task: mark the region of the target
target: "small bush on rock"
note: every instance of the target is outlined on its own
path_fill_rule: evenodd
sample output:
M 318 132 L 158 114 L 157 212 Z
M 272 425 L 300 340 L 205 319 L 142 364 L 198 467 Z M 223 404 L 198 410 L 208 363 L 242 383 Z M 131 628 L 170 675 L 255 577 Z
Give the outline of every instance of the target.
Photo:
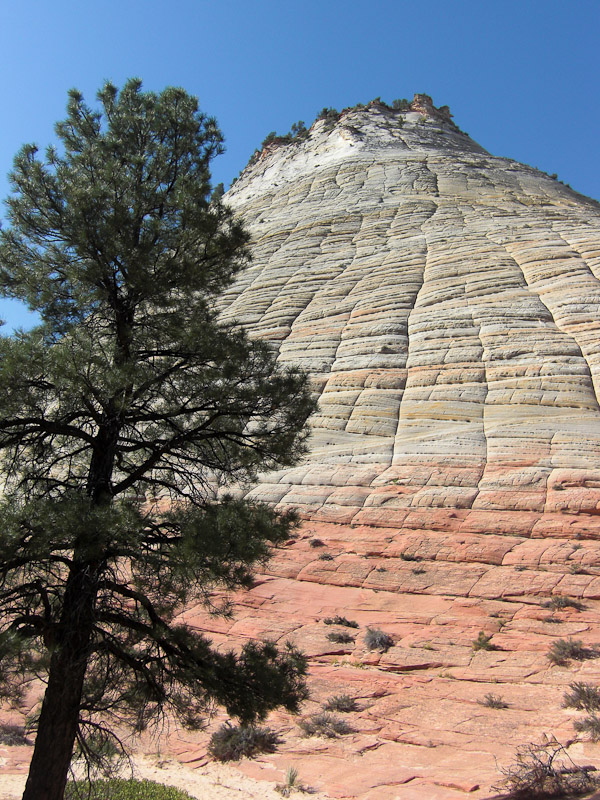
M 565 693 L 563 697 L 563 707 L 567 707 L 589 711 L 600 710 L 600 689 L 596 686 L 592 684 L 583 682 L 575 682 L 570 684 L 571 693 Z
M 334 556 L 328 552 L 324 552 L 319 555 L 319 560 L 328 561 L 330 561 L 334 560 Z
M 597 651 L 584 647 L 582 641 L 570 638 L 568 639 L 559 639 L 553 642 L 546 657 L 555 665 L 566 665 L 570 659 L 579 660 L 584 660 L 598 657 Z
M 508 708 L 508 704 L 504 701 L 502 697 L 498 695 L 494 695 L 493 693 L 489 693 L 485 695 L 483 700 L 478 701 L 478 703 L 489 708 L 500 709 Z
M 561 595 L 554 595 L 547 602 L 542 603 L 542 607 L 554 610 L 561 610 L 570 607 L 579 610 L 585 609 L 585 606 L 579 601 L 573 598 Z
M 360 626 L 356 621 L 350 620 L 342 616 L 336 615 L 335 617 L 329 618 L 324 618 L 324 624 L 329 625 L 339 625 L 351 628 L 357 628 Z
M 274 752 L 281 740 L 277 734 L 269 728 L 265 727 L 243 726 L 233 726 L 229 724 L 222 724 L 219 729 L 212 734 L 208 749 L 209 754 L 217 760 L 222 761 L 238 760 L 244 757 L 251 757 L 256 754 L 264 752 L 269 753 Z
M 391 636 L 379 629 L 368 627 L 365 634 L 364 641 L 368 650 L 378 650 L 385 653 L 389 648 L 393 646 L 394 642 Z
M 345 632 L 332 632 L 327 635 L 327 639 L 332 642 L 341 644 L 346 643 L 352 643 L 355 641 L 354 637 L 349 634 Z
M 6 723 L 0 725 L 0 745 L 9 746 L 30 745 L 31 741 L 26 736 L 24 727 L 19 725 Z
M 474 651 L 483 650 L 494 650 L 497 648 L 491 643 L 492 635 L 486 635 L 483 630 L 479 632 L 477 639 L 472 641 L 472 648 Z
M 346 722 L 335 715 L 326 711 L 314 713 L 308 718 L 300 721 L 299 725 L 306 736 L 322 736 L 328 738 L 336 738 L 339 736 L 351 733 L 352 729 Z
M 327 711 L 336 711 L 346 713 L 357 711 L 358 707 L 356 700 L 348 694 L 339 695 L 330 697 L 324 705 L 324 709 Z
M 315 548 L 323 547 L 324 546 L 324 542 L 320 539 L 316 538 L 312 538 L 309 543 L 310 547 Z
M 588 734 L 592 741 L 600 741 L 600 718 L 595 714 L 591 714 L 583 719 L 576 720 L 574 723 L 574 727 L 577 732 Z

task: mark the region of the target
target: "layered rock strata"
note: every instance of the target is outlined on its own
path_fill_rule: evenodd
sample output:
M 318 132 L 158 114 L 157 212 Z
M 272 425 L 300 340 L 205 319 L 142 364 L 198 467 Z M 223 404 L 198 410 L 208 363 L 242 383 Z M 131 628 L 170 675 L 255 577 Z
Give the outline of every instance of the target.
M 461 131 L 424 96 L 417 96 L 409 111 L 395 111 L 379 103 L 346 111 L 333 126 L 331 120 L 317 120 L 304 142 L 268 146 L 252 162 L 225 197 L 244 219 L 253 236 L 253 264 L 224 298 L 223 313 L 277 346 L 280 361 L 302 366 L 311 373 L 319 401 L 308 459 L 299 467 L 266 476 L 254 496 L 277 504 L 296 506 L 313 520 L 366 525 L 424 526 L 442 530 L 513 532 L 523 536 L 595 535 L 600 511 L 600 207 L 542 172 L 504 158 L 493 157 Z

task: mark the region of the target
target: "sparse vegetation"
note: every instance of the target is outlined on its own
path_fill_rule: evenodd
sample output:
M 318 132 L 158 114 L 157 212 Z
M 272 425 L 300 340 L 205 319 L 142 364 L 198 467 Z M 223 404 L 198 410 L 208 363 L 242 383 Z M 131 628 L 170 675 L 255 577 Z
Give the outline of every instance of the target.
M 418 562 L 422 560 L 421 557 L 417 556 L 406 551 L 400 553 L 400 558 L 405 561 L 413 561 Z
M 567 664 L 570 660 L 586 660 L 598 657 L 598 651 L 584 647 L 583 642 L 579 640 L 570 639 L 559 639 L 553 642 L 546 656 L 553 664 L 563 666 Z
M 385 653 L 389 648 L 393 646 L 394 642 L 391 636 L 379 629 L 367 627 L 364 639 L 365 645 L 368 650 L 378 650 Z
M 309 541 L 309 546 L 313 548 L 317 548 L 322 547 L 324 546 L 324 542 L 320 539 L 318 538 L 314 538 Z
M 31 741 L 27 738 L 24 727 L 20 725 L 6 723 L 0 725 L 0 745 L 11 746 L 26 745 L 31 744 Z
M 595 774 L 596 768 L 576 765 L 567 753 L 567 748 L 553 737 L 546 739 L 539 744 L 528 744 L 517 749 L 515 763 L 501 770 L 505 777 L 493 790 L 504 792 L 503 796 L 517 800 L 531 800 L 535 798 L 552 798 L 578 796 L 592 791 L 599 784 Z
M 563 697 L 563 707 L 589 711 L 595 711 L 600 709 L 600 689 L 596 686 L 592 684 L 583 682 L 575 682 L 570 684 L 571 693 L 565 693 Z
M 299 725 L 306 736 L 322 736 L 328 738 L 334 738 L 351 733 L 352 729 L 344 720 L 327 711 L 322 711 L 314 714 L 307 718 L 300 721 Z
M 317 120 L 325 120 L 325 126 L 326 130 L 332 129 L 340 118 L 340 113 L 334 108 L 329 107 L 325 107 L 317 114 Z
M 412 574 L 418 575 L 423 574 L 427 573 L 426 572 L 425 568 L 422 567 L 412 568 Z
M 490 708 L 497 709 L 501 709 L 508 708 L 508 704 L 505 702 L 501 696 L 491 693 L 487 693 L 482 700 L 477 701 L 479 704 Z
M 395 110 L 406 111 L 410 111 L 410 102 L 405 98 L 400 98 L 392 100 L 392 108 Z
M 327 635 L 327 639 L 332 642 L 341 644 L 346 643 L 353 643 L 355 640 L 355 638 L 349 634 L 345 632 L 332 632 Z
M 327 552 L 324 552 L 319 555 L 319 560 L 326 561 L 333 561 L 334 557 L 331 553 Z
M 282 784 L 277 784 L 275 787 L 276 791 L 285 797 L 288 797 L 292 791 L 307 792 L 307 788 L 300 782 L 298 770 L 295 767 L 291 766 L 286 771 L 285 782 Z
M 193 800 L 192 796 L 185 791 L 174 787 L 164 785 L 153 781 L 143 780 L 107 779 L 109 780 L 80 781 L 68 783 L 64 795 L 65 800 Z
M 212 734 L 208 749 L 209 754 L 217 760 L 222 761 L 238 760 L 244 757 L 251 757 L 256 754 L 264 752 L 269 753 L 274 751 L 281 740 L 273 730 L 267 727 L 243 726 L 234 726 L 225 722 Z
M 478 634 L 477 639 L 473 640 L 471 646 L 474 651 L 483 650 L 495 650 L 496 648 L 491 642 L 493 634 L 487 635 L 482 629 Z
M 346 713 L 357 711 L 358 707 L 356 700 L 348 694 L 343 694 L 330 697 L 324 705 L 324 710 L 329 711 L 334 711 Z
M 354 628 L 358 628 L 359 624 L 355 621 L 347 619 L 347 618 L 342 616 L 336 615 L 335 617 L 329 618 L 324 618 L 324 624 L 329 625 L 340 625 L 345 627 Z
M 600 740 L 600 718 L 595 714 L 591 714 L 583 719 L 575 720 L 574 727 L 577 732 L 588 734 L 592 741 L 596 741 Z

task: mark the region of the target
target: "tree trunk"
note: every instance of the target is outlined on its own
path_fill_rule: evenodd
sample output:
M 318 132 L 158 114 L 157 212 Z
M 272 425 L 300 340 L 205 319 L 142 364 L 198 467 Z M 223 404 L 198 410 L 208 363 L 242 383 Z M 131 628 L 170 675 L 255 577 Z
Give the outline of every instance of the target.
M 22 800 L 63 800 L 65 787 L 76 735 L 83 684 L 87 666 L 97 590 L 98 564 L 80 563 L 73 565 L 67 582 L 57 644 L 52 654 L 48 676 L 48 681 L 38 725 L 34 751 Z

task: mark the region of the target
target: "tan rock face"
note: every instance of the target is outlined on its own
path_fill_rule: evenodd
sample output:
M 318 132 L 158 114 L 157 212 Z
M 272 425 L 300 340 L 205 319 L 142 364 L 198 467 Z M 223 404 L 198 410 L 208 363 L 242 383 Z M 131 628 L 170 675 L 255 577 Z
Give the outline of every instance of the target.
M 310 457 L 298 468 L 266 476 L 254 495 L 271 502 L 297 506 L 311 519 L 371 525 L 400 524 L 415 511 L 438 528 L 456 529 L 456 520 L 446 511 L 459 509 L 470 532 L 517 528 L 521 536 L 587 534 L 599 531 L 600 489 L 600 207 L 535 169 L 491 155 L 460 131 L 421 94 L 408 112 L 393 111 L 377 103 L 345 113 L 333 128 L 319 120 L 304 143 L 267 148 L 227 194 L 228 203 L 245 219 L 253 236 L 254 264 L 228 293 L 222 313 L 276 344 L 281 362 L 297 364 L 311 371 L 321 407 L 314 420 Z

